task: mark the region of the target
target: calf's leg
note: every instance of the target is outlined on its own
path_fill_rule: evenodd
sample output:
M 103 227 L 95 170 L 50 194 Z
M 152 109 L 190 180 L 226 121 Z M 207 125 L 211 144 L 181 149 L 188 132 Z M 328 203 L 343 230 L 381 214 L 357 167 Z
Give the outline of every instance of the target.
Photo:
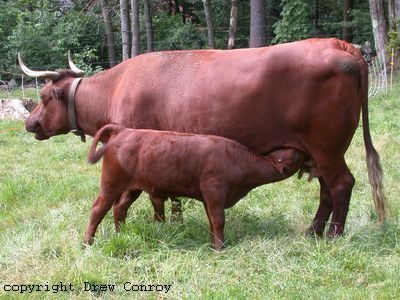
M 124 223 L 126 218 L 128 209 L 136 200 L 138 198 L 142 191 L 128 191 L 123 194 L 119 200 L 119 201 L 113 204 L 113 211 L 116 231 L 119 231 L 121 223 Z M 174 221 L 182 220 L 183 219 L 181 207 L 181 202 L 178 198 L 174 197 L 170 197 L 172 206 L 171 209 L 171 220 Z M 165 220 L 164 206 L 164 202 L 157 207 L 157 213 L 155 210 L 154 213 L 160 217 L 154 218 L 159 221 Z M 152 204 L 154 208 L 154 203 L 152 203 Z M 162 208 L 160 207 L 162 204 Z
M 216 251 L 220 251 L 224 246 L 225 241 L 224 238 L 224 231 L 225 219 L 224 208 L 220 205 L 216 205 L 212 202 L 213 203 L 203 203 L 209 220 L 211 232 L 211 239 L 213 247 Z
M 203 203 L 209 220 L 212 238 L 212 243 L 215 250 L 217 251 L 221 250 L 224 246 L 224 234 L 225 216 L 224 212 L 226 193 L 225 194 L 226 189 L 223 185 L 210 181 L 201 183 L 201 188 L 203 195 Z
M 113 203 L 113 214 L 114 218 L 115 228 L 117 232 L 120 230 L 120 225 L 125 222 L 127 216 L 127 212 L 132 203 L 136 201 L 136 200 L 140 195 L 142 191 L 127 191 L 122 194 L 122 195 L 118 200 L 117 202 Z
M 153 195 L 150 195 L 150 199 L 154 209 L 154 220 L 158 222 L 160 222 L 165 221 L 164 204 L 164 203 L 166 200 L 166 198 L 157 197 Z
M 98 226 L 106 214 L 111 208 L 114 202 L 120 198 L 121 194 L 115 195 L 106 195 L 101 193 L 93 204 L 90 218 L 88 226 L 85 234 L 84 241 L 85 244 L 90 245 L 93 243 L 94 237 Z

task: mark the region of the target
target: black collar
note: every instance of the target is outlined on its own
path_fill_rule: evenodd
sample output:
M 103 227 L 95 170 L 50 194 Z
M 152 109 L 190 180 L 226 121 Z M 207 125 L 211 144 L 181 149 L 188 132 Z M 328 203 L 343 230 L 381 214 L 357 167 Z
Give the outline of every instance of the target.
M 78 86 L 82 78 L 75 78 L 72 83 L 69 91 L 68 98 L 68 115 L 70 130 L 73 133 L 81 137 L 82 142 L 85 142 L 86 140 L 84 132 L 80 129 L 78 127 L 76 119 L 75 100 L 75 94 Z

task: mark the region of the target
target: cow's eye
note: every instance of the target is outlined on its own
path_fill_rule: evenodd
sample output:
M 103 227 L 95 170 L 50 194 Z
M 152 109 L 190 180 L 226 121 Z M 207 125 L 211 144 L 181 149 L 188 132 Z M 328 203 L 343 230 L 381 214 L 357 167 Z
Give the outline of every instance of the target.
M 45 105 L 46 106 L 48 104 L 49 100 L 47 97 L 41 97 L 41 100 L 44 106 Z

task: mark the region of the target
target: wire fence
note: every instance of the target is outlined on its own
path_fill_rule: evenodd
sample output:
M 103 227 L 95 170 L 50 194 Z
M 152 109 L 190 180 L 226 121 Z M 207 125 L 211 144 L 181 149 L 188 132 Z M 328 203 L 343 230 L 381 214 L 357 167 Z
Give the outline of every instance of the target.
M 388 76 L 386 66 L 387 65 L 382 62 L 382 60 L 376 57 L 369 64 L 369 84 L 368 95 L 369 97 L 373 97 L 381 93 L 387 93 L 388 91 Z M 392 78 L 391 81 L 392 83 Z
M 368 96 L 372 97 L 376 96 L 380 94 L 386 94 L 391 91 L 393 86 L 394 68 L 394 53 L 393 51 L 390 57 L 389 68 L 384 61 L 383 56 L 379 55 L 371 59 L 368 64 L 369 70 L 369 81 Z M 26 89 L 35 89 L 36 93 L 36 101 L 40 99 L 39 95 L 39 91 L 43 86 L 45 82 L 35 78 L 33 84 L 31 81 L 27 85 L 26 78 L 23 74 L 18 73 L 14 73 L 6 72 L 12 75 L 16 78 L 20 78 L 21 85 L 12 84 L 6 81 L 0 80 L 0 92 L 3 91 L 3 99 L 4 97 L 4 91 L 6 94 L 8 99 L 12 99 L 12 91 L 17 89 L 21 89 L 22 98 L 25 99 L 26 97 Z

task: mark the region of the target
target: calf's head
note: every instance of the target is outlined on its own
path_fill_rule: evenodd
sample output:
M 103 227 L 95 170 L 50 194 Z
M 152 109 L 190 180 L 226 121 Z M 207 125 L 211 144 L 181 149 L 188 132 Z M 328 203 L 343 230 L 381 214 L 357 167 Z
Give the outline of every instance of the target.
M 307 158 L 306 154 L 298 150 L 290 148 L 283 148 L 270 153 L 268 156 L 271 159 L 274 166 L 283 177 L 283 178 L 287 178 L 291 176 L 295 173 L 300 169 L 301 169 L 305 162 Z
M 41 90 L 40 95 L 41 101 L 31 113 L 26 120 L 25 123 L 26 130 L 29 132 L 35 133 L 35 138 L 39 140 L 44 140 L 50 138 L 51 136 L 68 133 L 70 129 L 68 117 L 68 95 L 73 79 L 83 75 L 83 71 L 79 70 L 73 63 L 69 55 L 69 59 L 71 70 L 66 70 L 58 72 L 48 71 L 35 71 L 31 70 L 23 63 L 19 53 L 18 55 L 19 65 L 24 73 L 31 77 L 42 78 L 52 80 Z

